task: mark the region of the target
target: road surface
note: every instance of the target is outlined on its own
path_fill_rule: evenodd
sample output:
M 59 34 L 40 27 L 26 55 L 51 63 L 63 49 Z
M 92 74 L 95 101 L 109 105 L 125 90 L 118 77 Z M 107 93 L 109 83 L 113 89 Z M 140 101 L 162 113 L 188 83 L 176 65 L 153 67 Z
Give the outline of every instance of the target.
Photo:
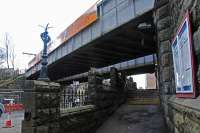
M 132 105 L 124 104 L 104 123 L 103 124 L 96 132 L 97 133 L 168 133 L 165 125 L 164 120 L 160 111 L 158 105 Z
M 8 119 L 8 113 L 4 113 L 0 118 L 0 133 L 21 133 L 21 121 L 22 121 L 24 117 L 24 113 L 23 111 L 19 111 L 17 112 L 13 112 L 11 113 L 10 118 L 11 118 L 13 127 L 11 128 L 7 128 L 3 127 L 6 125 L 4 124 L 6 119 Z

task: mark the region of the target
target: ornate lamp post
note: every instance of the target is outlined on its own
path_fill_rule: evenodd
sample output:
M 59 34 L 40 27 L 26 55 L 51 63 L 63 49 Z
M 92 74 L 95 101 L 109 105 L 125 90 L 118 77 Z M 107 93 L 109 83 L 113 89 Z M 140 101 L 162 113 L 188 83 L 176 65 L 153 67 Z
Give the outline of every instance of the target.
M 47 45 L 51 40 L 50 36 L 48 35 L 48 31 L 47 31 L 50 27 L 47 26 L 50 24 L 47 24 L 46 27 L 42 27 L 46 30 L 44 32 L 40 34 L 40 36 L 44 44 L 44 46 L 42 56 L 42 60 L 41 64 L 42 66 L 40 72 L 40 74 L 38 80 L 46 81 L 50 81 L 49 80 L 47 72 L 47 68 L 48 60 L 47 62 L 48 57 L 47 52 Z

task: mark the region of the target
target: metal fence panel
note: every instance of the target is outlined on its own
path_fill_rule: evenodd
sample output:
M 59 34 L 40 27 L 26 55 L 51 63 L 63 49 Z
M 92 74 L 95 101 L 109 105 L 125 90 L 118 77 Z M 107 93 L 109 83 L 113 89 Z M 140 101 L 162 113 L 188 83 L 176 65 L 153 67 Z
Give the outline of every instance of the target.
M 100 35 L 101 37 L 101 26 L 100 21 L 96 21 L 92 26 L 91 29 L 92 27 L 92 40 L 93 40 L 99 37 Z
M 73 50 L 74 50 L 78 49 L 82 44 L 82 33 L 78 33 L 74 38 L 74 40 L 73 47 L 74 45 Z
M 153 9 L 155 0 L 135 0 L 135 3 L 136 15 L 141 15 L 145 12 L 150 11 L 148 10 Z
M 119 25 L 123 24 L 123 23 L 127 22 L 133 18 L 134 16 L 134 10 L 133 1 L 127 0 L 125 1 L 124 1 L 118 5 L 117 10 L 117 16 Z
M 102 20 L 103 26 L 103 33 L 105 33 L 115 28 L 116 28 L 117 23 L 116 20 L 116 8 L 113 9 L 107 13 L 105 14 L 104 15 Z
M 73 48 L 73 39 L 70 39 L 67 44 L 68 46 L 68 54 L 72 52 Z
M 129 1 L 127 0 L 115 0 L 117 1 L 117 5 L 118 5 L 125 1 Z
M 86 28 L 82 33 L 82 43 L 83 45 L 88 43 L 92 40 L 92 36 L 91 33 L 92 35 L 91 31 L 92 29 L 90 28 Z
M 60 106 L 61 110 L 65 110 L 65 109 L 77 107 L 87 105 L 88 103 L 88 92 L 87 94 L 88 85 L 87 83 L 83 83 L 85 84 L 73 85 L 64 87 L 63 91 L 61 93 L 61 99 Z
M 108 1 L 104 1 L 103 4 L 103 14 L 105 14 L 109 12 L 111 10 L 116 6 L 115 1 L 116 0 L 106 0 Z

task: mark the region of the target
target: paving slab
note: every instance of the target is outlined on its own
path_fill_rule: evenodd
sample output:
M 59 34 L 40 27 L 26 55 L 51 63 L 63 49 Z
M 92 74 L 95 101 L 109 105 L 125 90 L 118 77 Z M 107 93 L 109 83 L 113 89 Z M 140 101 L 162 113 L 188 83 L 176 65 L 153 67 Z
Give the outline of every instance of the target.
M 165 123 L 164 124 L 164 119 L 160 111 L 160 109 L 158 105 L 132 105 L 124 104 L 96 131 L 96 133 L 167 133 L 167 129 Z
M 8 119 L 8 113 L 4 113 L 0 118 L 0 133 L 21 133 L 21 127 L 22 121 L 24 118 L 24 112 L 22 111 L 18 111 L 16 112 L 12 112 L 10 116 L 10 119 L 11 117 L 13 127 L 11 128 L 4 128 L 5 124 L 4 124 L 6 119 Z

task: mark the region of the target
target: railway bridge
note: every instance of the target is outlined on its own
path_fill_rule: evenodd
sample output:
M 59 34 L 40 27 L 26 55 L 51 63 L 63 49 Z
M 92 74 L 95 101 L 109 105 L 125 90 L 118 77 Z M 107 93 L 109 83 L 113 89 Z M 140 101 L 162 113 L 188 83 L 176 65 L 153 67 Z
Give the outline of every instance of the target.
M 128 66 L 132 66 L 133 69 L 137 67 L 138 65 L 143 66 L 147 66 L 149 67 L 144 67 L 146 71 L 152 72 L 154 71 L 153 67 L 156 61 L 155 56 L 148 56 L 156 53 L 155 32 L 155 27 L 153 21 L 153 14 L 154 0 L 137 0 L 133 1 L 129 0 L 122 0 L 112 1 L 106 0 L 96 4 L 59 35 L 57 39 L 49 45 L 48 69 L 51 80 L 57 80 L 69 77 L 75 75 L 87 72 L 93 67 L 101 69 L 106 69 L 103 67 L 112 67 L 112 65 L 119 64 L 117 68 L 121 69 L 120 65 L 124 66 L 124 70 L 128 69 Z M 30 68 L 27 70 L 26 74 L 28 79 L 37 79 L 41 67 L 40 62 L 40 56 L 42 55 L 38 55 L 29 63 Z M 143 60 L 146 59 L 146 62 Z
M 199 90 L 198 84 L 200 75 L 199 59 L 200 29 L 199 0 L 105 0 L 101 0 L 88 10 L 58 36 L 56 40 L 50 43 L 48 47 L 48 74 L 52 82 L 37 81 L 41 65 L 41 51 L 29 64 L 29 68 L 26 73 L 27 81 L 23 84 L 23 88 L 25 101 L 25 117 L 22 128 L 23 133 L 63 133 L 67 132 L 72 133 L 99 133 L 116 132 L 123 133 L 136 132 L 141 133 L 145 132 L 162 133 L 199 133 L 200 129 L 199 119 L 200 107 L 198 94 Z M 192 65 L 185 71 L 192 70 L 193 93 L 189 92 L 182 94 L 177 90 L 177 77 L 180 73 L 173 74 L 178 69 L 189 65 L 182 66 L 182 64 L 175 65 L 173 58 L 172 44 L 176 46 L 182 43 L 190 43 L 190 50 L 189 54 L 184 54 L 187 50 L 180 52 L 182 60 L 183 64 L 190 59 Z M 157 78 L 157 88 L 153 90 L 140 90 L 132 80 L 127 78 L 128 75 L 147 73 L 151 73 L 155 71 Z M 173 50 L 180 51 L 188 46 L 184 44 L 182 48 L 173 47 Z M 187 34 L 187 38 L 177 43 L 179 38 Z M 192 77 L 188 76 L 181 76 L 180 80 Z M 70 85 L 72 81 L 78 81 L 81 83 Z M 109 79 L 108 83 L 103 82 Z

